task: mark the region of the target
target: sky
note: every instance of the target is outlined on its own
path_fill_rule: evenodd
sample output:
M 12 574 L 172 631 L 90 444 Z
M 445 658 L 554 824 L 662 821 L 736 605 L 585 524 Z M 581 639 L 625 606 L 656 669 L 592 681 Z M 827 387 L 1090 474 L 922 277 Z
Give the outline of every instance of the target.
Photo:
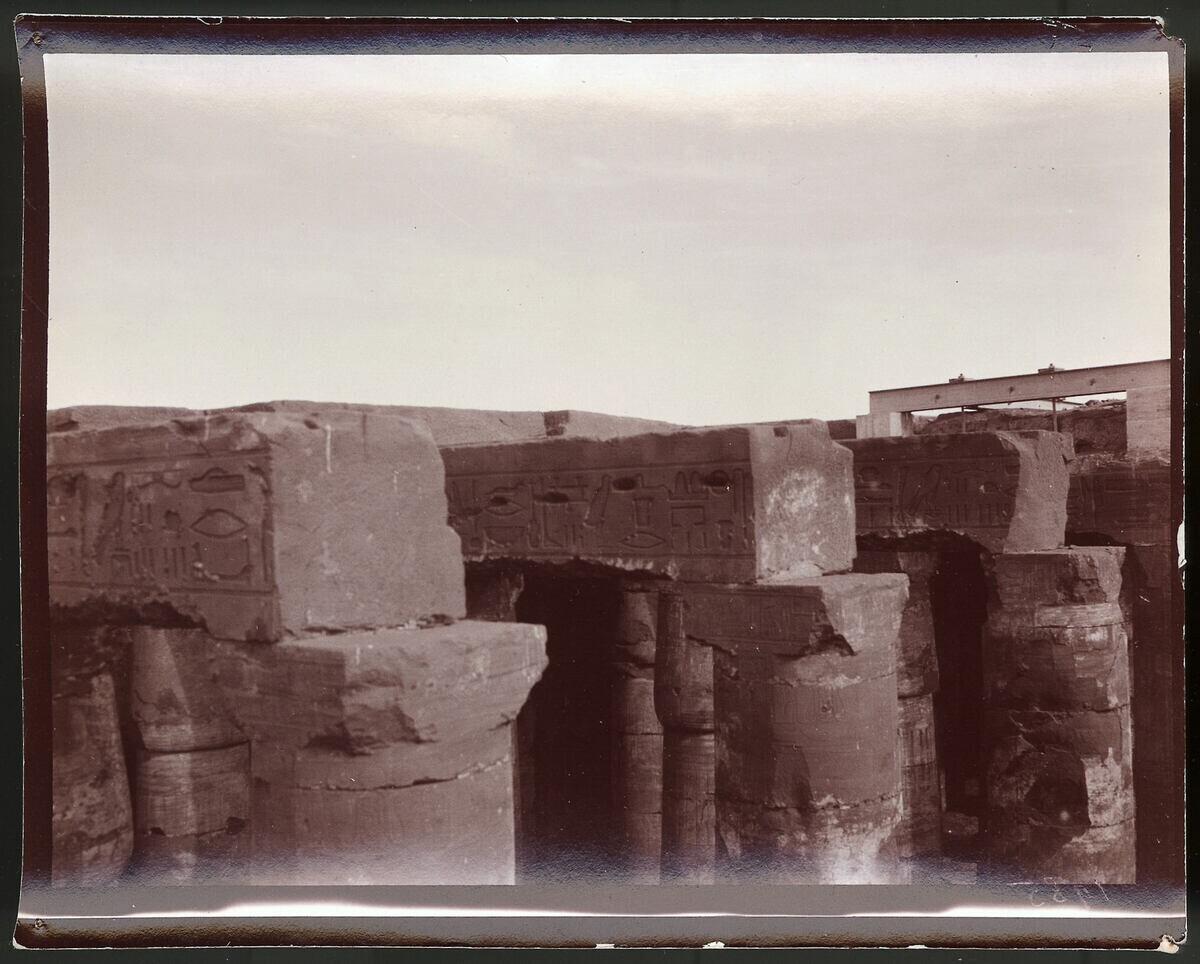
M 443 55 L 351 56 L 47 55 L 46 62 L 50 176 L 49 408 L 89 403 L 211 408 L 279 398 L 512 410 L 583 409 L 698 425 L 866 413 L 869 391 L 939 381 L 1155 359 L 1169 355 L 1168 65 L 1166 53 L 1049 54 Z

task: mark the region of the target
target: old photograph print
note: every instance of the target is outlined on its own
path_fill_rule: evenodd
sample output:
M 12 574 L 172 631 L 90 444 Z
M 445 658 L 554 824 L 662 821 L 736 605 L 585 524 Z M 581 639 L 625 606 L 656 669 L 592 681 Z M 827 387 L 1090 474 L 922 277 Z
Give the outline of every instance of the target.
M 39 426 L 25 457 L 26 872 L 17 940 L 39 945 L 202 943 L 235 921 L 246 943 L 324 942 L 327 921 L 356 915 L 362 943 L 977 943 L 1152 946 L 1183 929 L 1183 641 L 1176 535 L 1181 518 L 1182 46 L 1152 20 L 892 23 L 888 21 L 199 21 L 36 17 L 17 21 L 26 110 L 25 423 Z

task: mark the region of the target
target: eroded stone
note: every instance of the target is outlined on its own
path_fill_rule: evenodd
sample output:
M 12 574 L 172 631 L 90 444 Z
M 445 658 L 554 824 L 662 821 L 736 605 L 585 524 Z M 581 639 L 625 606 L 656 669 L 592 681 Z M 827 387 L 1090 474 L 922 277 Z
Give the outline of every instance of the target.
M 48 438 L 48 532 L 51 602 L 63 606 L 92 607 L 130 622 L 144 622 L 147 609 L 164 605 L 221 638 L 271 640 L 335 630 L 394 625 L 437 614 L 458 618 L 464 614 L 462 562 L 452 533 L 443 523 L 445 507 L 441 461 L 427 430 L 402 418 L 336 410 L 317 417 L 251 412 L 97 431 L 61 433 Z
M 857 533 L 902 536 L 929 530 L 953 531 L 968 536 L 992 552 L 1020 552 L 1053 548 L 1063 545 L 1069 479 L 1067 465 L 1074 455 L 1069 438 L 1056 433 L 1032 431 L 860 439 L 841 442 L 854 453 Z
M 460 535 L 467 560 L 514 558 L 551 562 L 588 561 L 631 570 L 645 570 L 691 580 L 746 582 L 778 575 L 808 575 L 849 569 L 854 554 L 850 459 L 830 440 L 822 422 L 775 426 L 736 427 L 634 436 L 604 440 L 567 439 L 503 446 L 444 448 L 451 523 Z

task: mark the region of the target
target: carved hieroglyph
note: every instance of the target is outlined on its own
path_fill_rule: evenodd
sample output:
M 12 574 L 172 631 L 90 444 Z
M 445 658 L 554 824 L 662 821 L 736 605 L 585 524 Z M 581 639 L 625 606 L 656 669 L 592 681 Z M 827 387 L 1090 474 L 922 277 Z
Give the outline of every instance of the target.
M 916 436 L 853 440 L 843 443 L 854 452 L 856 522 L 858 534 L 906 535 L 929 530 L 947 530 L 970 536 L 991 552 L 1020 552 L 1061 547 L 1065 529 L 1069 479 L 1067 463 L 1074 454 L 1068 437 L 1049 432 L 1031 431 Z
M 391 416 L 339 411 L 307 415 L 256 413 L 186 419 L 151 425 L 52 435 L 48 440 L 47 536 L 51 603 L 126 608 L 142 622 L 154 622 L 165 609 L 204 626 L 217 638 L 269 640 L 330 630 L 393 625 L 432 614 L 463 616 L 462 563 L 453 534 L 446 526 L 442 466 L 432 439 L 422 426 Z
M 750 581 L 782 574 L 810 575 L 848 569 L 854 553 L 850 460 L 846 452 L 830 440 L 823 422 L 781 426 L 743 426 L 598 440 L 570 439 L 501 446 L 475 446 L 443 449 L 451 523 L 462 538 L 464 556 L 469 560 L 516 558 L 555 562 L 581 560 L 661 573 L 689 580 Z

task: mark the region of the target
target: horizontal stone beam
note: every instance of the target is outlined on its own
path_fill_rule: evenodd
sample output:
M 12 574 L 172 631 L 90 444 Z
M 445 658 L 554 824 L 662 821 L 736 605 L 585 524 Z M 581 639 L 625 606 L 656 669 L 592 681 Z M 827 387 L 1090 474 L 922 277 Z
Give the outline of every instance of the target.
M 1055 548 L 1063 544 L 1069 481 L 1068 462 L 1074 457 L 1070 438 L 1053 432 L 1031 431 L 916 436 L 851 440 L 842 443 L 854 453 L 856 527 L 859 535 L 905 536 L 930 531 L 951 531 L 970 537 L 991 552 L 1021 552 Z
M 329 631 L 396 625 L 437 614 L 455 618 L 464 615 L 462 561 L 453 533 L 445 524 L 444 474 L 436 446 L 424 426 L 393 416 L 342 410 L 307 415 L 252 412 L 50 435 L 47 472 L 49 572 L 52 605 L 92 608 L 99 621 L 155 622 L 147 614 L 167 609 L 225 639 L 271 641 Z
M 854 553 L 850 458 L 830 439 L 823 422 L 774 426 L 740 426 L 603 440 L 568 439 L 526 444 L 443 448 L 451 524 L 461 536 L 464 556 L 469 561 L 503 558 L 551 562 L 585 561 L 698 581 L 747 582 L 783 574 L 801 576 L 849 569 Z
M 996 378 L 967 380 L 870 392 L 870 412 L 875 413 L 924 411 L 969 405 L 998 404 L 1020 401 L 1113 393 L 1170 383 L 1171 359 L 1062 370 Z

